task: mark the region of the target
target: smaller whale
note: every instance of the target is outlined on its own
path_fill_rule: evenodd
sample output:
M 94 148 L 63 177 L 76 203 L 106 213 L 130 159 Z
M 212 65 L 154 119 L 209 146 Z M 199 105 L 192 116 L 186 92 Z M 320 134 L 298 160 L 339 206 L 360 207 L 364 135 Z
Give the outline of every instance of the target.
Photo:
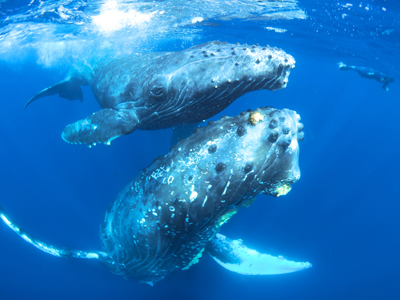
M 175 270 L 188 268 L 198 262 L 203 253 L 208 253 L 222 266 L 231 271 L 242 274 L 255 275 L 280 274 L 303 270 L 312 266 L 307 262 L 295 262 L 247 248 L 240 240 L 232 240 L 219 233 L 222 226 L 242 207 L 247 207 L 254 202 L 256 195 L 263 194 L 278 197 L 287 194 L 291 189 L 291 185 L 300 179 L 299 158 L 299 143 L 304 137 L 303 126 L 297 113 L 286 109 L 280 110 L 267 107 L 245 112 L 235 117 L 224 116 L 216 122 L 210 121 L 207 126 L 199 128 L 188 138 L 180 141 L 167 154 L 156 159 L 122 190 L 109 207 L 101 225 L 100 236 L 103 251 L 91 252 L 56 247 L 34 238 L 14 223 L 0 207 L 0 218 L 21 237 L 41 250 L 56 256 L 95 259 L 99 260 L 113 273 L 151 283 L 158 281 Z
M 343 63 L 344 62 L 339 62 L 338 65 L 340 70 L 345 71 L 349 70 L 353 70 L 355 71 L 362 77 L 370 79 L 374 79 L 377 81 L 384 83 L 382 87 L 386 92 L 390 89 L 386 86 L 390 83 L 394 81 L 395 80 L 391 77 L 387 75 L 373 69 L 365 67 L 354 66 L 350 66 Z
M 69 125 L 63 130 L 62 137 L 67 143 L 78 144 L 95 145 L 100 142 L 109 145 L 112 140 L 122 135 L 131 133 L 137 129 L 144 130 L 153 130 L 200 122 L 217 114 L 227 107 L 235 100 L 248 92 L 265 89 L 273 91 L 285 88 L 288 82 L 288 77 L 295 64 L 293 57 L 287 54 L 283 50 L 269 46 L 230 44 L 226 42 L 212 41 L 180 51 L 140 54 L 135 54 L 124 57 L 106 59 L 89 67 L 83 66 L 72 68 L 63 81 L 43 90 L 27 102 L 25 108 L 31 103 L 43 97 L 57 94 L 61 97 L 70 100 L 83 99 L 81 87 L 89 85 L 102 109 L 84 119 Z

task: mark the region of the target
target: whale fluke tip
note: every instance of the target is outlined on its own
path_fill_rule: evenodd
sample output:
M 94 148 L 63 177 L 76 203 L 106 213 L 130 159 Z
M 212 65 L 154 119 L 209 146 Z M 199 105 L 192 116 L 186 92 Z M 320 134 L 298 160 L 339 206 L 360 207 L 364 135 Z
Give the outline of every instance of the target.
M 80 102 L 83 102 L 83 93 L 80 86 L 80 81 L 76 79 L 72 78 L 73 79 L 68 79 L 60 82 L 50 87 L 46 88 L 37 94 L 33 97 L 24 105 L 24 111 L 28 105 L 32 102 L 36 100 L 41 98 L 58 94 L 61 97 L 70 100 L 80 100 Z

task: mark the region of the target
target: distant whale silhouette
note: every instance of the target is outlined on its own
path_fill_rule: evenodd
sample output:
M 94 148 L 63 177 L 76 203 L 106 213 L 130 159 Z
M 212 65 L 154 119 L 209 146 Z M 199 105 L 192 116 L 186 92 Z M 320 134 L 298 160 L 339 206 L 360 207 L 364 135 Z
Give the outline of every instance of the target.
M 101 227 L 101 240 L 104 251 L 88 252 L 56 247 L 37 240 L 20 228 L 0 208 L 0 217 L 6 224 L 24 239 L 41 250 L 56 256 L 98 259 L 115 274 L 135 278 L 150 283 L 157 281 L 176 269 L 186 269 L 197 262 L 204 252 L 208 252 L 220 265 L 234 272 L 256 275 L 289 273 L 311 267 L 311 263 L 289 261 L 283 258 L 260 253 L 244 246 L 240 240 L 232 240 L 219 233 L 220 227 L 232 217 L 240 207 L 248 207 L 259 193 L 278 197 L 289 192 L 292 184 L 301 178 L 298 162 L 299 154 L 299 141 L 304 138 L 303 128 L 298 113 L 285 109 L 281 110 L 265 107 L 253 111 L 243 112 L 235 117 L 223 117 L 217 122 L 210 121 L 206 127 L 198 128 L 187 140 L 181 140 L 167 154 L 156 159 L 123 189 L 108 209 Z
M 65 80 L 51 87 L 45 89 L 29 100 L 25 107 L 39 98 L 57 94 L 61 97 L 71 100 L 78 99 L 82 101 L 83 95 L 80 85 L 89 85 L 92 89 L 95 97 L 103 109 L 84 119 L 67 126 L 62 133 L 63 139 L 70 143 L 84 143 L 90 146 L 100 142 L 107 144 L 119 136 L 130 133 L 137 129 L 150 130 L 172 127 L 177 125 L 200 122 L 220 112 L 241 96 L 251 91 L 266 89 L 273 91 L 286 87 L 290 70 L 294 67 L 295 61 L 292 56 L 277 48 L 224 43 L 216 40 L 177 52 L 138 54 L 106 60 L 95 66 L 75 68 L 70 71 Z
M 382 87 L 382 88 L 387 91 L 390 89 L 386 86 L 390 83 L 394 81 L 395 80 L 391 77 L 375 70 L 370 68 L 365 67 L 353 66 L 349 66 L 343 63 L 344 62 L 339 62 L 338 65 L 339 65 L 339 69 L 343 71 L 349 70 L 353 70 L 357 72 L 361 76 L 365 78 L 374 79 L 380 82 L 384 83 Z

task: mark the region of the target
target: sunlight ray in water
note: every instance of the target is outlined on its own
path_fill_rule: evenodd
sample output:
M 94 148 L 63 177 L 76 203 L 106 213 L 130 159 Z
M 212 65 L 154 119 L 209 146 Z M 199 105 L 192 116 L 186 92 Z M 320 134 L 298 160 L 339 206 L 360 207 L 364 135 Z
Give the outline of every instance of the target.
M 157 11 L 150 13 L 142 13 L 139 11 L 132 9 L 128 9 L 125 11 L 120 9 L 117 1 L 115 0 L 105 2 L 102 6 L 100 14 L 92 17 L 92 21 L 95 26 L 97 26 L 99 31 L 103 33 L 109 34 L 115 31 L 128 27 L 138 28 L 141 25 L 150 21 L 153 15 L 157 13 Z
M 46 67 L 68 65 L 75 59 L 75 55 L 78 51 L 80 57 L 91 57 L 95 48 L 97 55 L 99 49 L 107 50 L 112 49 L 115 56 L 115 48 L 120 52 L 142 52 L 151 51 L 160 44 L 160 40 L 182 40 L 190 45 L 195 40 L 201 38 L 208 25 L 207 20 L 219 21 L 240 20 L 277 20 L 306 19 L 306 13 L 299 8 L 296 0 L 272 1 L 258 1 L 254 0 L 236 1 L 229 1 L 199 0 L 187 2 L 182 0 L 166 1 L 125 1 L 115 0 L 93 1 L 77 1 L 63 0 L 47 2 L 40 2 L 33 0 L 28 7 L 11 7 L 11 1 L 0 3 L 0 8 L 8 9 L 8 15 L 2 19 L 3 23 L 0 27 L 0 60 L 8 62 L 28 60 L 35 56 L 38 63 Z M 103 36 L 107 36 L 107 44 L 103 40 Z

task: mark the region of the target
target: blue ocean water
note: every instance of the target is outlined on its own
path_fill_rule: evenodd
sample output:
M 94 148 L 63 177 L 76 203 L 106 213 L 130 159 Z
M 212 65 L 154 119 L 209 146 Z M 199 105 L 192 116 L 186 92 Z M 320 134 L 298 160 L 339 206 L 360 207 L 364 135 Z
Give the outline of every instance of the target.
M 190 270 L 174 272 L 152 286 L 114 275 L 98 262 L 53 257 L 34 248 L 0 223 L 0 299 L 8 299 L 284 299 L 400 299 L 400 264 L 397 255 L 400 244 L 400 183 L 399 86 L 400 6 L 397 1 L 369 1 L 360 2 L 286 1 L 263 1 L 265 5 L 274 4 L 279 15 L 253 9 L 257 1 L 234 2 L 229 12 L 216 1 L 193 2 L 190 8 L 177 1 L 172 1 L 174 9 L 166 2 L 108 1 L 95 2 L 77 1 L 1 1 L 0 70 L 1 109 L 0 204 L 20 226 L 46 242 L 75 249 L 100 250 L 99 226 L 109 205 L 122 188 L 155 158 L 169 151 L 172 130 L 141 131 L 116 139 L 109 148 L 102 145 L 91 148 L 69 145 L 59 136 L 65 126 L 97 111 L 99 107 L 89 88 L 84 88 L 84 102 L 70 101 L 54 96 L 37 101 L 24 111 L 25 102 L 42 89 L 62 80 L 72 61 L 84 60 L 101 50 L 116 55 L 124 51 L 147 51 L 178 50 L 211 40 L 277 46 L 296 58 L 296 68 L 292 71 L 287 88 L 274 92 L 262 91 L 246 94 L 213 119 L 266 105 L 294 110 L 301 115 L 306 137 L 300 144 L 301 178 L 286 196 L 278 198 L 259 196 L 251 207 L 240 210 L 220 231 L 233 239 L 242 239 L 248 247 L 297 261 L 310 261 L 314 267 L 297 273 L 268 276 L 245 276 L 223 269 L 205 254 Z M 341 72 L 336 65 L 340 62 L 374 68 L 396 79 L 385 92 L 379 82 L 363 78 L 354 72 Z M 116 15 L 127 22 L 96 31 L 91 27 L 105 21 L 94 17 L 104 14 L 104 6 L 119 4 L 118 11 L 129 15 Z M 150 21 L 136 22 L 141 15 L 132 11 L 147 13 L 158 10 L 157 5 L 165 5 L 156 25 Z M 203 21 L 193 22 L 195 17 L 203 17 Z

